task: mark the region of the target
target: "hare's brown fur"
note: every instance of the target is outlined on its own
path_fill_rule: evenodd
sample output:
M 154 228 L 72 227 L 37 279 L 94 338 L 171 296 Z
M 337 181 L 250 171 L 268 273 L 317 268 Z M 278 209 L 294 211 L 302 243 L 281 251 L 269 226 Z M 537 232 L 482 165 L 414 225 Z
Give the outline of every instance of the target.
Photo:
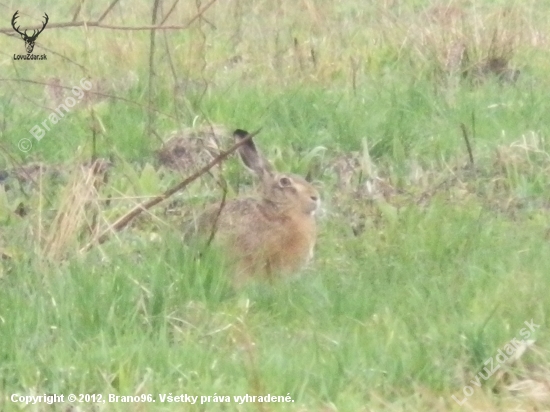
M 239 284 L 251 277 L 262 277 L 272 279 L 277 276 L 296 272 L 312 258 L 316 237 L 315 212 L 319 205 L 319 193 L 313 186 L 300 176 L 274 172 L 270 164 L 259 154 L 251 140 L 249 145 L 245 144 L 239 152 L 246 166 L 256 173 L 261 180 L 262 190 L 259 198 L 246 198 L 231 200 L 222 205 L 213 205 L 204 212 L 197 221 L 197 229 L 204 234 L 214 233 L 217 241 L 224 247 L 235 264 L 235 282 Z

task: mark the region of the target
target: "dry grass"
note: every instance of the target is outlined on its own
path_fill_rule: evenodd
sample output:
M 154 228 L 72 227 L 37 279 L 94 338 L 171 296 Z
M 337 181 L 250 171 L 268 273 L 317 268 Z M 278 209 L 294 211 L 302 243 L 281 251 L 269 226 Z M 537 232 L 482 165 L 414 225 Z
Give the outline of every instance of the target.
M 100 203 L 98 190 L 104 182 L 106 170 L 105 162 L 97 160 L 90 165 L 77 166 L 72 172 L 68 183 L 63 190 L 59 198 L 60 202 L 55 216 L 46 231 L 42 255 L 48 259 L 55 260 L 66 258 L 67 254 L 74 255 L 79 249 L 81 239 L 95 234 L 97 230 L 97 220 L 102 207 Z
M 478 202 L 487 208 L 504 214 L 512 218 L 518 217 L 518 212 L 526 210 L 544 213 L 550 209 L 550 199 L 542 192 L 537 195 L 528 196 L 523 194 L 530 182 L 544 188 L 545 183 L 540 181 L 541 171 L 545 177 L 550 175 L 550 154 L 547 150 L 541 137 L 532 131 L 522 136 L 520 140 L 507 145 L 499 145 L 491 152 L 479 156 L 478 160 L 483 166 L 470 165 L 466 156 L 457 156 L 451 163 L 423 166 L 418 159 L 409 159 L 408 164 L 409 174 L 404 177 L 395 173 L 391 163 L 376 164 L 371 158 L 365 141 L 363 152 L 350 152 L 340 154 L 328 159 L 326 167 L 336 182 L 335 190 L 339 195 L 334 197 L 334 207 L 338 214 L 345 216 L 355 235 L 363 232 L 367 227 L 383 223 L 383 217 L 388 218 L 388 214 L 397 213 L 400 207 L 413 204 L 427 207 L 434 198 L 443 199 L 452 204 L 469 204 L 473 201 Z
M 502 8 L 487 14 L 473 7 L 450 6 L 435 6 L 428 9 L 420 17 L 411 30 L 415 35 L 410 41 L 411 45 L 419 55 L 424 57 L 425 61 L 430 64 L 436 61 L 438 71 L 443 74 L 459 74 L 465 77 L 469 77 L 478 82 L 491 75 L 495 75 L 502 80 L 512 82 L 516 80 L 519 75 L 519 71 L 510 66 L 518 48 L 528 45 L 532 47 L 539 46 L 530 35 L 526 28 L 521 8 Z

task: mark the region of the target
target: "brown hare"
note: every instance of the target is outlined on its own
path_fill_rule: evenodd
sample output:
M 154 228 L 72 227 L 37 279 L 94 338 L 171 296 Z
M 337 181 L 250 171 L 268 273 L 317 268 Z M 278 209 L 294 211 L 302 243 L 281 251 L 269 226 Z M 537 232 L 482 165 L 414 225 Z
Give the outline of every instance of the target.
M 195 222 L 197 231 L 206 236 L 214 234 L 214 241 L 220 244 L 234 264 L 234 284 L 239 287 L 249 278 L 262 278 L 272 281 L 277 277 L 287 275 L 297 271 L 312 258 L 316 237 L 315 213 L 320 205 L 319 193 L 313 186 L 300 176 L 276 172 L 268 161 L 260 154 L 251 138 L 237 150 L 243 162 L 259 179 L 261 184 L 261 194 L 256 198 L 239 198 L 225 202 L 221 208 L 219 204 L 210 206 Z M 248 136 L 248 132 L 238 129 L 233 133 L 237 143 Z

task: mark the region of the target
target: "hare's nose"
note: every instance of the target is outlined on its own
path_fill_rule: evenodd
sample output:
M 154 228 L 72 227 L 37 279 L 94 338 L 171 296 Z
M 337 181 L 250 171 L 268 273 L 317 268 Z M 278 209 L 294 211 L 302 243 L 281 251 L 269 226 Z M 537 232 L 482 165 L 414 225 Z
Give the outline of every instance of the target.
M 313 196 L 315 195 L 311 196 L 310 195 L 310 199 L 315 202 L 319 201 L 318 200 L 318 196 Z

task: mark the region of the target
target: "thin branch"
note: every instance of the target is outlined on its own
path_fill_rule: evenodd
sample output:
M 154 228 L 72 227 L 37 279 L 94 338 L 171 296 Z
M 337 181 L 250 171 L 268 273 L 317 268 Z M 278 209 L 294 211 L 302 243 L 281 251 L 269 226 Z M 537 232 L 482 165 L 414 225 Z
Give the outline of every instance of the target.
M 54 23 L 48 24 L 47 29 L 65 28 L 72 27 L 81 27 L 83 26 L 95 28 L 101 28 L 115 30 L 135 31 L 152 30 L 181 30 L 186 29 L 204 14 L 208 8 L 209 8 L 218 0 L 212 0 L 204 6 L 199 12 L 184 25 L 175 25 L 165 26 L 161 25 L 143 26 L 122 26 L 101 24 L 99 21 L 84 21 L 74 22 Z M 12 27 L 7 28 L 1 28 L 0 33 L 8 34 L 14 31 Z M 41 29 L 43 25 L 35 25 L 37 26 L 28 27 L 27 30 Z
M 218 227 L 219 219 L 224 208 L 226 203 L 227 191 L 227 182 L 221 176 L 222 196 L 222 200 L 216 214 L 211 230 L 208 240 L 205 247 L 208 248 L 211 244 L 217 232 Z
M 126 102 L 132 104 L 141 108 L 145 109 L 144 105 L 123 97 L 118 96 L 105 93 L 97 92 L 90 90 L 85 93 L 89 94 L 109 98 Z M 20 79 L 0 78 L 0 82 L 4 81 L 13 82 L 21 82 L 47 86 L 48 82 L 44 82 L 26 79 Z M 177 118 L 171 115 L 165 113 L 155 108 L 151 108 L 151 110 L 168 118 L 175 120 L 177 120 Z M 59 85 L 60 88 L 68 90 L 72 90 L 72 87 L 70 87 Z M 51 108 L 40 106 L 46 109 L 51 110 Z
M 208 82 L 205 76 L 205 72 L 207 64 L 206 57 L 206 53 L 207 37 L 200 22 L 204 20 L 201 14 L 199 18 L 200 21 L 198 26 L 198 30 L 201 35 L 202 40 L 201 45 L 202 52 L 201 59 L 202 64 L 200 72 L 202 81 L 204 86 L 200 95 L 198 99 L 199 107 L 202 100 L 206 94 L 208 89 Z M 196 2 L 197 9 L 200 9 L 200 0 L 195 0 Z
M 472 136 L 475 141 L 476 137 L 476 126 L 475 111 L 472 110 L 472 115 L 471 113 L 472 121 Z
M 220 217 L 222 213 L 222 211 L 225 206 L 225 201 L 227 197 L 227 186 L 226 184 L 223 188 L 222 196 L 222 200 L 218 209 L 216 213 L 216 217 L 214 218 L 214 222 L 212 225 L 212 229 L 210 230 L 210 234 L 208 237 L 205 248 L 209 248 L 213 241 L 214 241 L 214 237 L 218 231 L 218 222 L 220 221 Z
M 107 15 L 118 2 L 120 0 L 113 0 L 113 1 L 105 11 L 100 17 L 97 21 L 98 21 L 98 23 L 104 20 L 104 19 Z
M 36 43 L 36 47 L 37 46 L 41 49 L 45 50 L 46 52 L 54 54 L 55 56 L 59 56 L 62 59 L 78 67 L 86 73 L 88 69 L 83 65 L 60 53 L 54 50 L 44 47 L 42 43 Z
M 175 0 L 174 2 L 164 17 L 160 24 L 162 26 L 166 21 L 175 9 L 175 8 L 179 2 L 179 0 Z
M 151 109 L 153 105 L 153 97 L 154 69 L 154 63 L 155 41 L 156 31 L 152 30 L 150 34 L 149 67 L 148 90 L 148 112 L 146 132 L 147 136 L 150 137 L 153 126 L 154 119 L 154 115 Z M 152 18 L 152 24 L 155 25 L 157 20 L 157 12 L 158 14 L 160 0 L 154 0 Z
M 84 0 L 79 0 L 77 7 L 73 16 L 72 22 L 75 22 L 79 15 L 83 4 L 84 2 Z
M 131 221 L 145 211 L 160 203 L 170 197 L 177 192 L 183 189 L 218 164 L 223 161 L 240 147 L 259 133 L 261 128 L 241 140 L 226 151 L 221 153 L 208 164 L 175 186 L 169 189 L 162 194 L 146 202 L 139 204 L 126 214 L 120 218 L 106 229 L 97 237 L 80 250 L 81 253 L 90 250 L 96 244 L 102 244 L 107 240 L 112 232 L 118 232 L 128 225 Z
M 466 145 L 469 157 L 470 163 L 473 167 L 474 163 L 474 159 L 473 154 L 468 135 L 468 132 L 466 127 L 464 123 L 461 123 L 460 126 L 462 130 L 462 132 Z
M 114 30 L 133 31 L 156 30 L 178 30 L 187 29 L 193 22 L 196 18 L 192 19 L 194 20 L 182 25 L 163 26 L 159 25 L 151 26 L 152 25 L 144 26 L 122 26 L 102 24 L 95 21 L 93 22 L 82 21 L 78 22 L 72 22 L 48 24 L 47 29 L 65 28 L 80 27 L 84 26 L 92 28 L 101 28 Z M 0 33 L 13 33 L 13 28 L 0 28 Z M 27 28 L 27 30 L 39 29 L 42 25 L 38 25 Z
M 182 124 L 180 117 L 179 106 L 177 98 L 177 89 L 178 79 L 176 71 L 170 50 L 169 44 L 166 32 L 163 32 L 163 36 L 166 50 L 165 51 L 167 58 L 168 64 L 173 77 L 174 86 L 173 88 L 174 110 L 175 117 L 177 118 L 177 124 L 180 125 Z M 186 98 L 185 103 L 189 106 Z M 190 112 L 192 111 L 188 108 Z
M 197 14 L 187 23 L 188 26 L 192 24 L 196 20 L 202 17 L 205 11 L 213 5 L 217 0 L 212 0 L 206 4 L 203 8 L 199 10 Z
M 35 46 L 36 46 L 65 60 L 77 66 L 83 70 L 86 71 L 86 67 L 76 62 L 62 54 L 43 46 L 44 45 L 36 41 Z M 0 34 L 3 34 L 9 37 L 17 38 L 17 40 L 20 36 L 12 33 L 4 33 L 0 31 Z M 9 54 L 4 51 L 0 51 L 0 54 L 7 56 L 11 58 L 12 54 Z

